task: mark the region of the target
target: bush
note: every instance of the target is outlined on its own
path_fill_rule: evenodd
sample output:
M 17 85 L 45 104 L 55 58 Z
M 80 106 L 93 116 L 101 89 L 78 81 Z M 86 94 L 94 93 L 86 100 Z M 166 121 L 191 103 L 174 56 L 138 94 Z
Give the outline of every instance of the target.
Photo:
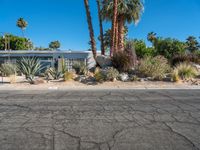
M 68 81 L 73 79 L 74 75 L 73 72 L 70 72 L 66 71 L 64 75 L 64 81 Z
M 112 67 L 110 67 L 108 68 L 99 70 L 98 68 L 95 72 L 95 75 L 94 76 L 97 82 L 110 81 L 114 81 L 119 75 L 119 74 L 118 70 Z
M 170 65 L 169 67 L 167 59 L 161 56 L 158 56 L 154 57 L 146 57 L 140 61 L 140 63 L 138 67 L 138 72 L 147 77 L 152 77 L 154 79 L 161 80 L 170 69 Z
M 81 75 L 86 75 L 87 73 L 87 65 L 86 67 L 85 63 L 81 62 L 82 63 L 75 63 L 73 66 L 73 68 L 76 72 L 76 74 Z
M 147 47 L 145 42 L 142 40 L 135 40 L 137 39 L 133 40 L 134 44 L 134 46 L 136 53 L 137 57 L 142 58 L 149 56 L 151 57 L 155 56 L 155 49 L 151 47 Z
M 155 42 L 155 47 L 157 55 L 161 55 L 170 60 L 174 55 L 181 54 L 185 53 L 185 43 L 175 39 L 167 38 L 166 39 L 158 38 L 156 44 Z
M 33 57 L 34 58 L 22 58 L 18 61 L 17 62 L 17 67 L 20 72 L 25 75 L 27 80 L 32 84 L 34 84 L 34 79 L 37 74 L 38 74 L 41 69 L 42 71 L 42 66 L 40 64 L 39 60 L 37 58 Z
M 113 67 L 114 67 L 120 72 L 126 72 L 134 67 L 136 63 L 136 55 L 135 57 L 131 51 L 128 51 L 130 52 L 124 51 L 125 52 L 120 51 L 116 53 L 114 53 L 114 54 L 111 60 L 112 60 Z
M 105 73 L 106 79 L 108 81 L 114 81 L 116 79 L 118 79 L 116 78 L 120 75 L 119 74 L 118 70 L 112 67 L 110 68 L 109 68 L 105 71 L 106 75 Z
M 15 64 L 9 63 L 5 63 L 1 65 L 0 69 L 2 76 L 8 76 L 15 75 L 17 70 L 17 66 Z
M 182 79 L 182 80 L 187 79 L 188 79 L 198 76 L 198 74 L 199 74 L 197 69 L 195 67 L 188 63 L 184 62 L 185 63 L 181 63 L 176 66 L 173 71 L 172 77 L 174 81 L 178 81 L 176 79 Z M 175 76 L 176 78 L 175 80 Z
M 104 82 L 106 80 L 106 76 L 105 73 L 100 70 L 101 71 L 96 71 L 94 75 L 96 81 L 99 82 Z
M 173 66 L 177 64 L 185 62 L 190 63 L 191 62 L 195 63 L 200 64 L 200 56 L 199 56 L 195 54 L 179 54 L 181 55 L 176 55 L 172 58 L 172 62 L 171 60 Z

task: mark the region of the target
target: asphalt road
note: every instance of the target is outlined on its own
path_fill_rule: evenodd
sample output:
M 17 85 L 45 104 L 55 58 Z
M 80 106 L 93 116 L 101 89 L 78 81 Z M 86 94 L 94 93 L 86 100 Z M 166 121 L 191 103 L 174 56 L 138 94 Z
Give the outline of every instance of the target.
M 0 91 L 0 150 L 200 150 L 200 90 L 125 90 L 97 91 L 93 90 L 91 91 Z

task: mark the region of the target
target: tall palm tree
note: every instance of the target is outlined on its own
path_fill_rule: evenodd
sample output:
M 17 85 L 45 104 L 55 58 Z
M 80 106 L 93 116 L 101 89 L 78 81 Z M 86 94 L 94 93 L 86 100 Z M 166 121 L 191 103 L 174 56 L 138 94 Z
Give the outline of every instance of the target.
M 117 13 L 118 15 L 118 6 L 117 8 L 118 4 L 118 0 L 113 0 L 113 10 L 112 25 L 112 40 L 111 45 L 112 43 L 111 47 L 110 56 L 112 56 L 114 52 L 115 53 L 117 51 L 118 47 L 117 48 L 118 44 L 118 31 L 117 33 L 118 29 L 118 23 L 117 21 L 118 17 Z
M 100 0 L 96 0 L 98 9 L 99 24 L 100 31 L 100 35 L 101 47 L 101 54 L 104 55 L 105 55 L 105 49 L 104 42 L 104 38 L 103 33 L 104 35 L 103 30 L 102 18 L 101 7 L 101 1 Z
M 90 36 L 91 49 L 93 53 L 93 57 L 96 59 L 97 54 L 96 49 L 96 43 L 94 35 L 94 29 L 93 28 L 91 15 L 90 11 L 89 4 L 88 0 L 84 0 L 84 1 L 86 12 L 87 19 L 89 32 Z
M 23 18 L 19 18 L 17 21 L 17 26 L 22 30 L 22 34 L 24 38 L 24 32 L 26 28 L 28 25 L 27 20 L 26 22 Z
M 149 34 L 148 32 L 147 39 L 147 40 L 151 42 L 152 44 L 153 42 L 154 41 L 156 37 L 156 33 L 154 32 L 150 32 Z
M 187 50 L 191 52 L 192 53 L 198 50 L 199 48 L 199 44 L 197 39 L 195 39 L 197 38 L 193 36 L 189 36 L 186 40 Z
M 124 28 L 126 23 L 133 23 L 136 25 L 139 21 L 141 17 L 142 13 L 144 9 L 143 3 L 142 0 L 118 0 L 117 9 L 118 13 L 117 13 L 118 31 L 118 38 L 119 36 L 118 44 L 119 50 L 123 50 L 124 48 L 124 34 L 125 28 Z M 103 10 L 104 14 L 104 19 L 109 21 L 112 20 L 114 13 L 113 9 L 114 5 L 114 0 L 104 0 Z

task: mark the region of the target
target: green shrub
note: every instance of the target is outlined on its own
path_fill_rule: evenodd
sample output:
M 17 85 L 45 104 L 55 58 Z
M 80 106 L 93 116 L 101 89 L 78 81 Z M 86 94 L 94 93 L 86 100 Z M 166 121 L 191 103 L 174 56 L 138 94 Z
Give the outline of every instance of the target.
M 170 69 L 170 65 L 169 67 L 167 59 L 161 56 L 158 56 L 154 57 L 146 57 L 140 61 L 140 63 L 138 67 L 138 72 L 147 77 L 152 77 L 154 79 L 161 80 Z
M 174 79 L 176 75 L 178 78 L 185 80 L 183 79 L 188 79 L 198 76 L 199 72 L 198 71 L 195 67 L 188 63 L 184 62 L 185 63 L 181 63 L 176 66 L 173 71 L 172 78 Z
M 81 62 L 82 63 L 75 63 L 73 66 L 73 68 L 76 72 L 76 74 L 81 75 L 86 75 L 88 70 L 87 69 L 87 65 L 86 67 L 85 63 Z
M 98 71 L 96 71 L 94 75 L 95 80 L 98 82 L 104 82 L 106 80 L 106 76 L 105 73 L 100 70 Z
M 118 79 L 116 78 L 120 75 L 119 74 L 118 70 L 112 67 L 108 68 L 105 72 L 106 80 L 109 81 L 114 81 L 116 79 Z
M 32 84 L 34 83 L 34 79 L 35 77 L 39 72 L 42 68 L 38 59 L 34 57 L 30 58 L 22 58 L 18 61 L 17 62 L 17 67 L 20 72 L 25 75 L 27 80 Z
M 73 72 L 66 71 L 64 74 L 64 81 L 68 81 L 73 79 L 74 75 Z
M 184 54 L 185 52 L 185 47 L 186 47 L 185 43 L 175 39 L 168 38 L 162 39 L 163 38 L 159 38 L 156 40 L 155 47 L 157 55 L 161 55 L 170 60 L 174 55 L 180 54 Z
M 133 39 L 134 46 L 136 53 L 137 57 L 142 58 L 149 56 L 151 57 L 155 56 L 155 49 L 151 47 L 147 47 L 146 43 L 142 40 L 139 40 L 135 39 L 134 41 Z
M 5 63 L 1 65 L 0 70 L 2 75 L 4 76 L 8 76 L 15 75 L 17 70 L 17 66 L 15 64 L 9 63 Z
M 95 75 L 94 76 L 97 82 L 110 81 L 114 81 L 119 75 L 119 74 L 118 70 L 112 67 L 110 67 L 108 68 L 99 70 L 98 68 L 95 72 Z

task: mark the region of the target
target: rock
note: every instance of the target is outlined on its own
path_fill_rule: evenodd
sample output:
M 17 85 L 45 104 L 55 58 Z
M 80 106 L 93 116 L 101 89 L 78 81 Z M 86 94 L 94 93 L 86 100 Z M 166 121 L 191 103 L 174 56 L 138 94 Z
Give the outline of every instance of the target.
M 139 80 L 140 82 L 144 82 L 145 80 L 145 78 L 140 78 Z
M 73 80 L 80 82 L 84 82 L 87 78 L 87 76 L 83 75 L 81 75 L 77 77 Z
M 193 64 L 194 68 L 195 66 L 200 72 L 200 65 L 198 64 Z
M 170 77 L 166 77 L 162 79 L 164 80 L 162 81 L 171 82 L 172 80 L 172 78 Z
M 96 83 L 96 79 L 94 77 L 90 76 L 84 80 L 80 81 L 85 84 L 92 85 Z
M 96 57 L 96 60 L 98 64 L 101 68 L 105 68 L 113 66 L 112 65 L 112 63 L 111 58 L 107 56 L 100 55 Z
M 119 75 L 119 79 L 124 82 L 128 81 L 129 79 L 129 75 L 125 73 L 123 73 Z

